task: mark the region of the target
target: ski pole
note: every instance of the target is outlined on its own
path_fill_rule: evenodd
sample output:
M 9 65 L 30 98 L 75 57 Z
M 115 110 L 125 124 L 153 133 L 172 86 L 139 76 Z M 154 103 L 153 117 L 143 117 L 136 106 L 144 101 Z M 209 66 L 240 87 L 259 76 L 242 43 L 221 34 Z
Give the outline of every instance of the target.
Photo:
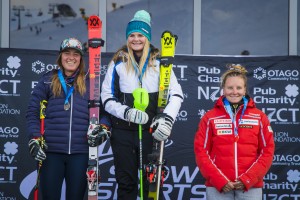
M 43 135 L 44 137 L 44 127 L 45 111 L 47 102 L 46 100 L 42 100 L 40 103 L 40 130 L 41 136 L 39 138 L 39 142 L 41 146 L 41 148 L 44 148 L 45 142 Z M 42 161 L 39 161 L 38 166 L 37 172 L 37 176 L 35 188 L 34 195 L 34 200 L 38 200 L 38 191 L 40 175 L 40 170 L 42 166 Z
M 139 110 L 144 111 L 145 111 L 149 103 L 149 95 L 147 91 L 143 88 L 138 88 L 133 91 L 134 103 L 134 107 Z M 143 125 L 139 124 L 139 166 L 140 184 L 140 199 L 143 200 L 143 168 L 142 149 L 142 126 Z

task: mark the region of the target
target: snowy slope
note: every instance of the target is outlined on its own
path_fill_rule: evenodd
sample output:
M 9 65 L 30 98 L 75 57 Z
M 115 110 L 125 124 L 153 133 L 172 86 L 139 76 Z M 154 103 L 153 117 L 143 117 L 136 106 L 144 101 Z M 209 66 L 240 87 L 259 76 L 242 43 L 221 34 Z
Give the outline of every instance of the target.
M 287 55 L 288 45 L 288 29 L 287 25 L 288 15 L 288 3 L 280 0 L 264 1 L 249 1 L 231 0 L 230 3 L 225 3 L 221 0 L 216 0 L 212 1 L 202 1 L 202 35 L 201 53 L 207 55 L 216 55 L 220 54 L 237 55 L 244 49 L 248 49 L 252 55 Z M 125 43 L 125 34 L 126 26 L 137 10 L 144 9 L 150 12 L 152 16 L 152 43 L 159 48 L 161 33 L 167 29 L 178 35 L 179 39 L 175 54 L 192 54 L 193 22 L 193 0 L 158 0 L 144 1 L 146 0 L 134 1 L 133 2 L 107 14 L 106 42 L 107 52 L 113 52 Z M 83 43 L 87 37 L 86 26 L 84 20 L 80 18 L 60 19 L 60 23 L 64 24 L 64 28 L 57 28 L 56 23 L 49 20 L 36 25 L 42 28 L 42 32 L 38 35 L 30 31 L 28 27 L 18 31 L 11 31 L 11 37 L 10 44 L 12 48 L 19 48 L 48 49 L 57 50 L 59 45 L 60 41 L 66 37 L 73 36 L 78 37 Z M 48 39 L 51 35 L 52 40 Z

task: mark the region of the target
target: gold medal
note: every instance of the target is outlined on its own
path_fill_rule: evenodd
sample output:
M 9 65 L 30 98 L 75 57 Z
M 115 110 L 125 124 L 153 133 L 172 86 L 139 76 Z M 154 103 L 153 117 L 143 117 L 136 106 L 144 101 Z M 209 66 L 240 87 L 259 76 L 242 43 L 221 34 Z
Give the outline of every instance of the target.
M 69 110 L 70 108 L 70 104 L 68 103 L 70 102 L 64 104 L 64 110 Z

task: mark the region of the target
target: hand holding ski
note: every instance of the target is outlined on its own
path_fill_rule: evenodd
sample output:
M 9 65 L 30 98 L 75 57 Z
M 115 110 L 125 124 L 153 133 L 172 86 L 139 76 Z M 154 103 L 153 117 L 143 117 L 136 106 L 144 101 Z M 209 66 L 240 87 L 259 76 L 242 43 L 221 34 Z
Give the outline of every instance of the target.
M 111 137 L 111 133 L 106 126 L 105 126 L 101 124 L 101 125 L 92 124 L 89 129 L 88 132 L 88 143 L 90 147 L 94 147 L 98 146 L 104 142 Z
M 40 138 L 36 139 L 35 138 L 30 140 L 28 144 L 29 146 L 29 150 L 32 157 L 36 160 L 40 162 L 41 162 L 46 159 L 45 149 L 49 148 L 48 147 L 43 137 L 41 136 Z
M 155 139 L 159 141 L 164 141 L 168 139 L 168 138 L 171 134 L 171 132 L 173 124 L 174 121 L 172 117 L 164 113 L 160 114 L 158 114 L 158 115 L 154 117 L 152 123 L 150 127 L 150 131 Z

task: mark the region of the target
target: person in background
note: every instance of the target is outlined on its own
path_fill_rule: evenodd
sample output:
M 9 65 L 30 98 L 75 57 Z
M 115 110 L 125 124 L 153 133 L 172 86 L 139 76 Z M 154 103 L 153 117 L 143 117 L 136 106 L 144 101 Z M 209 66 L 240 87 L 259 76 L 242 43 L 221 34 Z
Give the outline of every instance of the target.
M 68 38 L 62 41 L 57 61 L 59 68 L 46 73 L 41 78 L 36 86 L 33 90 L 26 114 L 30 153 L 37 161 L 42 162 L 42 166 L 40 170 L 40 187 L 43 200 L 57 200 L 61 198 L 61 190 L 64 179 L 66 183 L 66 200 L 83 200 L 87 186 L 87 179 L 86 172 L 88 165 L 88 156 L 89 145 L 93 146 L 99 145 L 107 139 L 110 135 L 109 129 L 110 123 L 109 119 L 103 115 L 99 124 L 102 125 L 93 126 L 94 130 L 89 130 L 91 134 L 87 136 L 89 125 L 89 77 L 85 70 L 85 66 L 83 58 L 83 50 L 81 42 L 75 38 Z M 47 100 L 44 120 L 45 128 L 44 135 L 45 143 L 41 144 L 40 119 L 40 101 Z
M 157 59 L 159 55 L 159 50 L 150 44 L 151 40 L 151 18 L 149 13 L 143 9 L 135 13 L 134 18 L 127 24 L 126 35 L 127 43 L 115 53 L 110 63 L 102 86 L 101 97 L 103 105 L 106 111 L 111 114 L 112 122 L 112 136 L 110 140 L 114 157 L 115 173 L 118 188 L 117 195 L 119 200 L 137 200 L 138 190 L 139 144 L 139 125 L 143 125 L 142 146 L 142 150 L 143 164 L 148 164 L 147 156 L 152 150 L 153 138 L 159 141 L 164 141 L 170 136 L 173 124 L 183 101 L 183 95 L 181 87 L 178 83 L 174 73 L 172 70 L 169 91 L 169 100 L 163 114 L 158 114 L 157 111 L 160 70 L 159 69 L 160 63 Z M 149 93 L 149 104 L 145 112 L 134 108 L 134 103 L 133 92 L 138 88 L 143 88 Z M 144 173 L 143 181 L 144 191 L 144 199 L 147 199 L 148 191 L 147 180 Z M 152 136 L 149 132 L 150 125 L 153 129 Z
M 218 99 L 213 108 L 204 115 L 199 124 L 194 141 L 194 149 L 196 161 L 200 171 L 206 181 L 206 200 L 261 200 L 262 196 L 263 178 L 266 174 L 271 166 L 275 148 L 273 136 L 273 131 L 267 116 L 255 106 L 253 99 L 247 93 L 247 80 L 245 67 L 238 64 L 230 64 L 228 70 L 221 76 L 221 87 L 223 90 L 223 95 Z

